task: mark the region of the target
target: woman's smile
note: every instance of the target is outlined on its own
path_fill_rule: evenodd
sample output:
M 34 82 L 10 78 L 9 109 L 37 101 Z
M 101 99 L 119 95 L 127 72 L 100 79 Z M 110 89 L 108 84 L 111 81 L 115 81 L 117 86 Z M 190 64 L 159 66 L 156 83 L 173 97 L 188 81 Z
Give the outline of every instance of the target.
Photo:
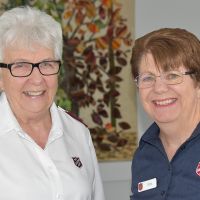
M 27 96 L 35 97 L 43 95 L 45 92 L 45 90 L 40 90 L 42 91 L 24 91 L 23 93 Z
M 155 100 L 151 101 L 153 102 L 155 106 L 163 106 L 161 107 L 165 106 L 169 106 L 175 103 L 177 99 L 175 98 L 167 98 L 169 99 Z

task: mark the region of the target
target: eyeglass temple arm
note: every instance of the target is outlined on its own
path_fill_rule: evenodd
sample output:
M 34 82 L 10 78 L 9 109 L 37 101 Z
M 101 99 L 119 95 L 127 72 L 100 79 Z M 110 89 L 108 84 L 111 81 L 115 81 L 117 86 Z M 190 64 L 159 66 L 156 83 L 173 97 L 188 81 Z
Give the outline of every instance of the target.
M 0 63 L 0 68 L 8 68 L 8 65 L 4 63 Z
M 196 74 L 196 72 L 194 71 L 187 71 L 183 74 L 186 75 Z

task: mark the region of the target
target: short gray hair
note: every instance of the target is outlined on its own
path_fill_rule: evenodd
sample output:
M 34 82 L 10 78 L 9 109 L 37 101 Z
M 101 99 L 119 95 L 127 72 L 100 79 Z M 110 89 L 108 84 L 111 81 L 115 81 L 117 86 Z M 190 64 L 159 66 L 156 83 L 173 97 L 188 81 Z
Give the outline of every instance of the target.
M 62 36 L 62 30 L 61 26 L 53 17 L 38 9 L 27 6 L 23 6 L 21 7 L 17 7 L 10 10 L 4 12 L 0 17 L 0 60 L 3 61 L 3 55 L 4 49 L 13 45 L 17 45 L 17 47 L 26 47 L 31 48 L 31 45 L 38 44 L 42 46 L 53 50 L 55 58 L 61 60 L 62 56 L 63 43 Z

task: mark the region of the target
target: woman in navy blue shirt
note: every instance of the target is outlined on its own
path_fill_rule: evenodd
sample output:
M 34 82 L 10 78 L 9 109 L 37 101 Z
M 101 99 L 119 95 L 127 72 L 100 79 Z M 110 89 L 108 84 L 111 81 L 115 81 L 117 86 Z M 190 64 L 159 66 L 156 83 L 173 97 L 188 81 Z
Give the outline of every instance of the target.
M 159 200 L 163 199 L 168 200 L 195 200 L 200 199 L 200 98 L 200 42 L 196 36 L 186 30 L 177 28 L 163 28 L 147 34 L 136 40 L 133 48 L 131 61 L 132 67 L 132 73 L 137 86 L 140 99 L 144 109 L 154 122 L 143 135 L 140 141 L 139 146 L 134 155 L 132 166 L 132 193 L 131 200 Z

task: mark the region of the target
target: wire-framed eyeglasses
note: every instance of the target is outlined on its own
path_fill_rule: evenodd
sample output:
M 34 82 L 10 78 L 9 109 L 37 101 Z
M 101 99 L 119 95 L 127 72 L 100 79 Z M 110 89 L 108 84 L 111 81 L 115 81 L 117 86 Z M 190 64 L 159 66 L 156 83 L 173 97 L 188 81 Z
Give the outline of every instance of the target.
M 134 79 L 134 80 L 136 83 L 137 87 L 141 89 L 145 88 L 149 88 L 151 87 L 155 84 L 156 80 L 157 77 L 160 77 L 165 84 L 170 85 L 174 85 L 179 84 L 183 82 L 183 77 L 184 75 L 188 75 L 195 74 L 195 72 L 193 71 L 182 72 L 178 71 L 166 71 L 168 72 L 164 72 L 157 76 L 154 74 L 150 73 L 145 73 L 141 74 Z
M 39 71 L 42 75 L 47 76 L 58 74 L 60 69 L 61 63 L 61 61 L 57 60 L 52 60 L 50 61 L 44 61 L 36 63 L 24 62 L 17 62 L 8 64 L 2 63 L 0 63 L 0 68 L 5 68 L 9 69 L 12 76 L 17 77 L 25 77 L 30 76 L 35 66 Z

